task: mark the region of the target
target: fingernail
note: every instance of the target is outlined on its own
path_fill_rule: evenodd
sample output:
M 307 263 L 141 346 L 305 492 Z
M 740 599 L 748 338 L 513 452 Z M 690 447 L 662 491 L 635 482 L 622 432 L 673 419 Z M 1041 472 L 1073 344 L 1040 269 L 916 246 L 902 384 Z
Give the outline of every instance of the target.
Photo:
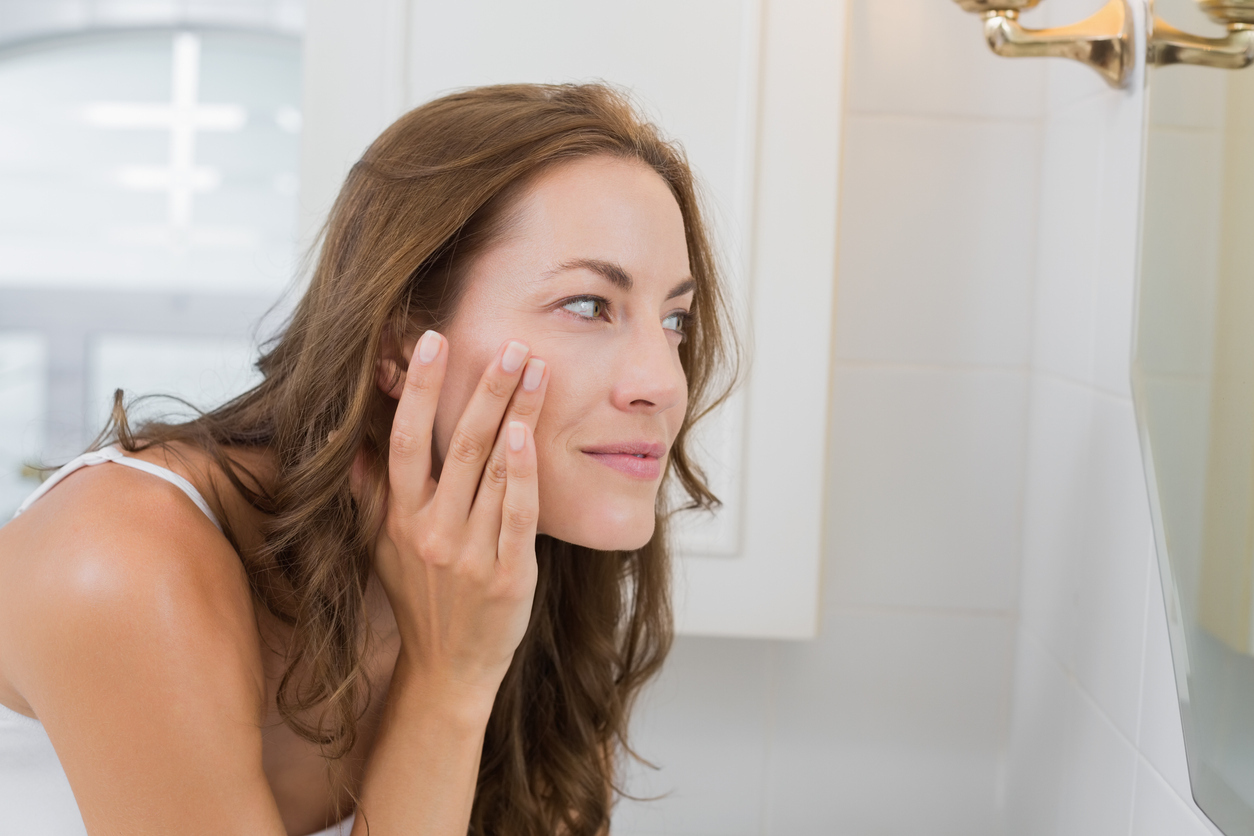
M 537 389 L 542 379 L 545 366 L 544 361 L 537 358 L 532 358 L 528 363 L 523 377 L 522 384 L 525 391 L 533 391 Z
M 525 440 L 525 426 L 521 422 L 515 421 L 511 421 L 509 425 L 509 443 L 512 450 L 517 451 L 522 450 Z
M 515 341 L 511 341 L 508 345 L 501 361 L 502 368 L 505 372 L 510 373 L 516 372 L 521 366 L 528 352 L 528 347 L 522 343 Z
M 418 347 L 418 361 L 423 364 L 428 364 L 432 362 L 438 354 L 440 346 L 439 335 L 433 330 L 429 330 L 424 333 L 419 342 Z

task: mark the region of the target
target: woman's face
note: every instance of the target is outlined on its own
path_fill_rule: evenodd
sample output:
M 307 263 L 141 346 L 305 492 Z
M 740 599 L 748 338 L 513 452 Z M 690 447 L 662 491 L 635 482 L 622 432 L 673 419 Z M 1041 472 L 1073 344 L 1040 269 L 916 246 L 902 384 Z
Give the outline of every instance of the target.
M 547 392 L 535 432 L 539 483 L 539 532 L 578 545 L 607 550 L 631 550 L 645 545 L 653 534 L 655 500 L 670 449 L 687 411 L 687 383 L 677 350 L 693 294 L 683 220 L 677 203 L 660 175 L 639 161 L 597 156 L 560 164 L 543 173 L 519 198 L 501 239 L 474 259 L 468 269 L 464 296 L 444 333 L 450 344 L 447 372 L 434 426 L 437 469 L 442 463 L 455 427 L 476 386 L 500 345 L 509 338 L 522 341 L 551 369 Z M 660 455 L 654 460 L 590 452 L 636 444 L 655 445 Z

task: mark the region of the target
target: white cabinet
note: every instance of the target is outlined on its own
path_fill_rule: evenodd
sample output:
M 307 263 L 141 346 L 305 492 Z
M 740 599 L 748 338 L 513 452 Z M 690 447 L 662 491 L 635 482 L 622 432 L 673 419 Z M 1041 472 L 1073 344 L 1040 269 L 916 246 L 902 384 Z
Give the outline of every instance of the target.
M 701 435 L 714 491 L 726 504 L 713 519 L 691 519 L 677 528 L 676 624 L 683 633 L 780 638 L 809 638 L 817 628 L 831 334 L 835 283 L 837 191 L 846 4 L 841 0 L 650 0 L 629 4 L 556 0 L 438 3 L 421 0 L 372 0 L 355 4 L 310 0 L 306 28 L 301 181 L 302 224 L 306 242 L 324 218 L 347 170 L 373 138 L 401 112 L 455 88 L 493 83 L 604 80 L 629 89 L 667 135 L 681 141 L 704 184 L 751 361 L 746 385 Z

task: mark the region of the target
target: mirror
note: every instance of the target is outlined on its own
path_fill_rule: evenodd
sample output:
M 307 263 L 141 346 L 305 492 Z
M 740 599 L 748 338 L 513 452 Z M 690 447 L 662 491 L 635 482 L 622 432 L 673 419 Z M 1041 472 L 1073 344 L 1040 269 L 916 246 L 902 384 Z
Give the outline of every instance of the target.
M 1227 834 L 1254 834 L 1254 235 L 1254 71 L 1224 72 L 1201 67 L 1177 66 L 1149 70 L 1149 121 L 1133 384 L 1150 492 L 1192 788 L 1199 807 Z M 1191 0 L 1159 0 L 1155 13 L 1192 32 L 1215 30 Z

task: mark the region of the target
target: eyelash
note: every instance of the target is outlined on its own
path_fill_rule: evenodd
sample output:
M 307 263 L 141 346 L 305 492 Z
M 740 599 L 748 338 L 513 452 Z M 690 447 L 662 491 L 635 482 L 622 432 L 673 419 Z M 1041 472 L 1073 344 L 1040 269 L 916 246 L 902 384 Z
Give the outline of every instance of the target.
M 599 304 L 606 310 L 610 307 L 610 302 L 602 297 L 591 295 L 583 295 L 565 300 L 560 306 L 564 308 L 576 303 L 588 301 Z M 678 328 L 667 330 L 672 330 L 679 334 L 682 342 L 686 338 L 688 325 L 691 319 L 691 314 L 683 311 L 674 311 L 666 318 L 677 317 L 681 320 Z M 583 319 L 592 320 L 595 318 L 574 314 Z

